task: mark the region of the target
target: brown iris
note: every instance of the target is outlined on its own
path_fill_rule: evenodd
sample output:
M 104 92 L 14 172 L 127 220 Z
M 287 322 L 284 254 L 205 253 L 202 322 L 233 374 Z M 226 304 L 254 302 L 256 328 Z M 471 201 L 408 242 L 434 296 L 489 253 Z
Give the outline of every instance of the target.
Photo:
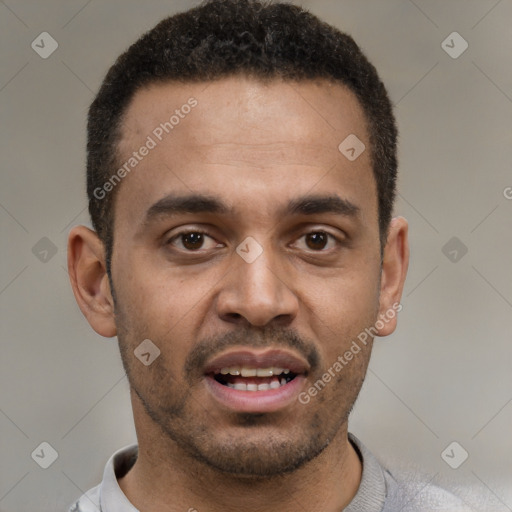
M 197 232 L 193 232 L 182 235 L 182 240 L 183 246 L 187 249 L 191 250 L 195 250 L 200 249 L 203 244 L 204 240 L 204 234 Z
M 306 235 L 306 243 L 309 248 L 315 250 L 319 250 L 324 249 L 328 241 L 328 234 L 321 232 L 316 232 L 314 233 L 310 233 Z

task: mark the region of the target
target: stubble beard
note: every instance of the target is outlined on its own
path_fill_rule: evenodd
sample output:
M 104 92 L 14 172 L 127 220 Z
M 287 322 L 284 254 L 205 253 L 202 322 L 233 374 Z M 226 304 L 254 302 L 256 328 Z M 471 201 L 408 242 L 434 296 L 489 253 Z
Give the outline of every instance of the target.
M 318 394 L 317 399 L 302 407 L 311 407 L 311 414 L 300 416 L 305 419 L 301 425 L 290 423 L 293 413 L 287 417 L 281 413 L 280 419 L 276 421 L 276 413 L 233 413 L 228 429 L 220 427 L 215 419 L 194 399 L 201 383 L 197 381 L 191 385 L 171 373 L 163 353 L 148 367 L 142 365 L 133 355 L 135 337 L 121 320 L 120 316 L 116 314 L 119 346 L 123 364 L 129 380 L 132 393 L 142 406 L 145 413 L 160 430 L 169 443 L 162 442 L 161 451 L 163 457 L 168 450 L 168 459 L 173 460 L 177 451 L 215 471 L 243 480 L 268 479 L 296 471 L 320 455 L 332 441 L 346 423 L 363 382 L 368 360 L 361 359 L 363 368 L 342 374 L 338 380 L 329 384 L 329 388 Z M 316 370 L 311 376 L 314 382 L 325 371 L 318 364 Z

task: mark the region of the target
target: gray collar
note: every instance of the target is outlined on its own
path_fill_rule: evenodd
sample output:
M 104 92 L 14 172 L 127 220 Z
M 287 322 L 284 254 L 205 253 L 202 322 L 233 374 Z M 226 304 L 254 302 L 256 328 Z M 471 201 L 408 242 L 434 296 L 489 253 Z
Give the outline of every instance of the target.
M 351 443 L 357 451 L 362 463 L 362 478 L 357 492 L 353 499 L 343 512 L 382 512 L 387 495 L 386 488 L 386 481 L 383 468 L 370 451 L 353 434 L 349 433 L 348 436 Z
M 115 453 L 106 464 L 100 489 L 100 511 L 105 512 L 139 512 L 129 501 L 119 486 L 117 479 L 122 477 L 129 471 L 136 461 L 138 453 L 138 445 L 131 445 L 120 450 Z

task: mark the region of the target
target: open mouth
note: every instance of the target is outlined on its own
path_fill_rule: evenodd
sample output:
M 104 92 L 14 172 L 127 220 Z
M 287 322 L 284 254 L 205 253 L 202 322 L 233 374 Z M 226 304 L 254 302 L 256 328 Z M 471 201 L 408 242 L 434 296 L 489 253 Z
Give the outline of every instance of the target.
M 205 365 L 203 370 L 205 376 L 204 383 L 208 392 L 218 405 L 230 411 L 250 413 L 265 413 L 279 411 L 296 403 L 298 395 L 303 387 L 310 368 L 306 360 L 293 352 L 280 349 L 268 349 L 262 350 L 239 348 L 218 356 Z
M 224 367 L 217 372 L 214 372 L 212 376 L 219 383 L 230 388 L 240 391 L 247 391 L 251 392 L 258 391 L 265 391 L 273 389 L 278 389 L 283 386 L 292 381 L 297 375 L 289 369 L 275 367 L 263 368 L 235 367 Z

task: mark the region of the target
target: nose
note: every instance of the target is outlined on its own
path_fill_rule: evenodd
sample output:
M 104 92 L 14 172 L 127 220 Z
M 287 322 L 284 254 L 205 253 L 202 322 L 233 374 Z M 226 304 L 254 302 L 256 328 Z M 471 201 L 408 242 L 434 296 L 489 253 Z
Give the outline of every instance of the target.
M 254 261 L 250 263 L 246 262 L 235 253 L 233 257 L 235 261 L 232 269 L 226 277 L 225 285 L 220 292 L 217 299 L 217 308 L 219 317 L 224 321 L 232 323 L 247 323 L 253 326 L 262 327 L 271 323 L 288 324 L 296 317 L 298 310 L 298 300 L 296 295 L 290 287 L 291 277 L 271 254 L 270 249 L 264 249 L 261 255 Z

